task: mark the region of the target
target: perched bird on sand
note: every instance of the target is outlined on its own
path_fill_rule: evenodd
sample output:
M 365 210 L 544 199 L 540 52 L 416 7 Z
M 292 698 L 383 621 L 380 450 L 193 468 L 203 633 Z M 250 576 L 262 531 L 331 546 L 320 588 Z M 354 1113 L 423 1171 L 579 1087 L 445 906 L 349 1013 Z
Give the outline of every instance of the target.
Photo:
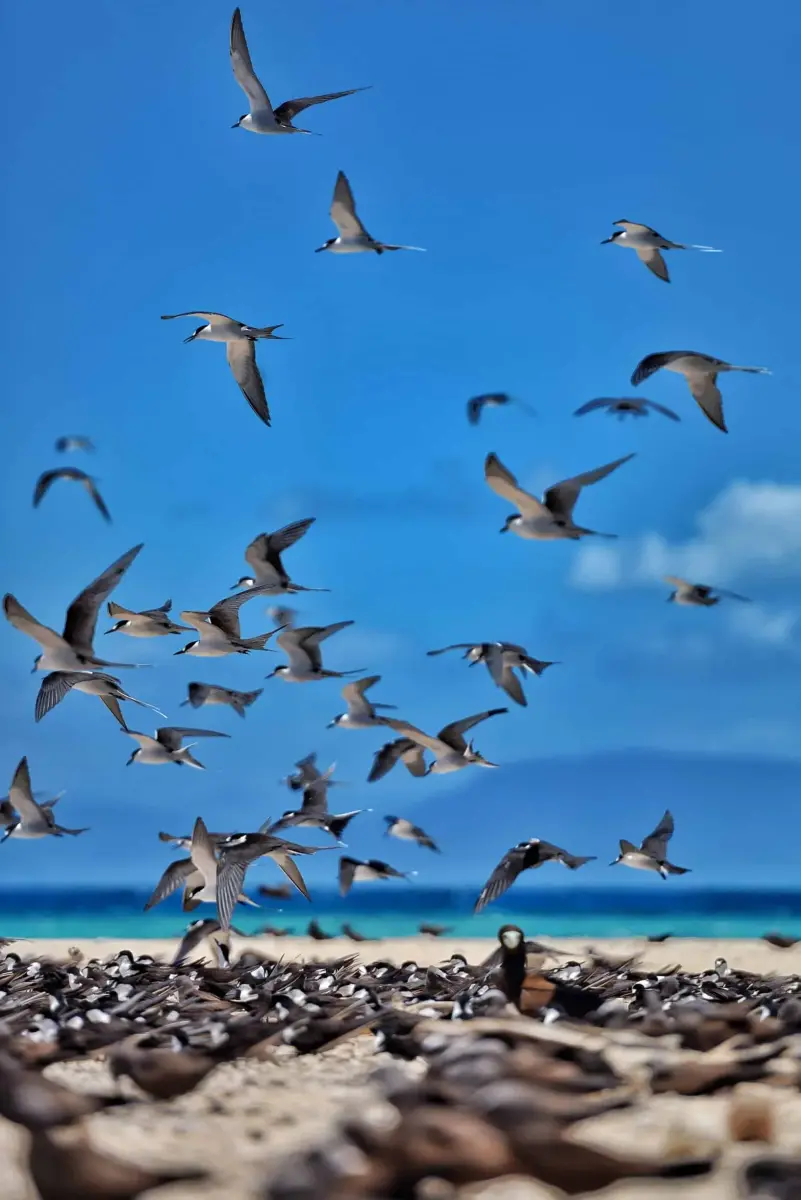
M 142 1090 L 154 1099 L 167 1100 L 189 1093 L 219 1065 L 218 1060 L 194 1051 L 176 1051 L 168 1049 L 141 1049 L 134 1045 L 112 1049 L 108 1059 L 109 1071 L 114 1080 L 127 1076 Z

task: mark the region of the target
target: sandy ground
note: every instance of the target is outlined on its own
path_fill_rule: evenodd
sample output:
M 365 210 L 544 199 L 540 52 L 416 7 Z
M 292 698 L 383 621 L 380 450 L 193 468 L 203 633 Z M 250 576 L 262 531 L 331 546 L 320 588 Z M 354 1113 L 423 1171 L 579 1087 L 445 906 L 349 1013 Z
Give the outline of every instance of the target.
M 270 1062 L 241 1061 L 221 1066 L 194 1093 L 170 1102 L 140 1104 L 95 1115 L 86 1124 L 97 1147 L 148 1165 L 202 1164 L 213 1174 L 209 1184 L 177 1185 L 149 1195 L 167 1200 L 259 1200 L 272 1169 L 291 1150 L 315 1142 L 331 1130 L 344 1111 L 364 1111 L 379 1101 L 369 1076 L 386 1058 L 375 1053 L 372 1037 L 366 1034 L 319 1055 L 297 1057 L 287 1048 L 280 1048 Z M 730 1099 L 727 1095 L 688 1098 L 666 1095 L 624 1112 L 605 1114 L 575 1127 L 573 1136 L 610 1149 L 661 1153 L 670 1137 L 722 1145 Z M 671 940 L 661 945 L 618 939 L 591 943 L 602 953 L 620 956 L 644 951 L 644 962 L 654 968 L 677 962 L 693 972 L 711 967 L 722 954 L 732 966 L 764 973 L 801 973 L 801 947 L 782 952 L 758 941 Z M 494 940 L 421 938 L 370 942 L 359 946 L 343 939 L 317 943 L 305 938 L 260 938 L 236 942 L 237 950 L 249 945 L 268 955 L 328 957 L 359 951 L 366 957 L 435 963 L 456 950 L 478 963 L 495 945 Z M 725 1150 L 720 1168 L 708 1179 L 673 1183 L 632 1180 L 602 1192 L 606 1200 L 730 1200 L 736 1193 L 734 1174 L 737 1163 L 761 1148 L 737 1146 Z M 0 1195 L 3 1200 L 37 1200 L 19 1164 L 25 1150 L 27 1134 L 0 1120 Z M 801 1098 L 796 1091 L 741 1085 L 770 1095 L 777 1119 L 778 1143 L 783 1150 L 801 1155 Z M 503 1180 L 459 1191 L 464 1200 L 552 1200 L 560 1193 L 529 1180 Z M 112 1092 L 116 1087 L 101 1060 L 51 1066 L 47 1074 L 75 1088 Z M 62 957 L 73 944 L 90 957 L 105 957 L 121 948 L 119 941 L 21 942 L 16 948 L 27 957 Z M 175 949 L 172 942 L 142 940 L 126 945 L 129 950 L 166 957 Z M 552 942 L 581 958 L 588 947 L 584 940 L 562 939 Z M 401 1066 L 414 1074 L 422 1069 L 418 1062 Z M 137 1090 L 127 1080 L 122 1086 L 133 1096 Z

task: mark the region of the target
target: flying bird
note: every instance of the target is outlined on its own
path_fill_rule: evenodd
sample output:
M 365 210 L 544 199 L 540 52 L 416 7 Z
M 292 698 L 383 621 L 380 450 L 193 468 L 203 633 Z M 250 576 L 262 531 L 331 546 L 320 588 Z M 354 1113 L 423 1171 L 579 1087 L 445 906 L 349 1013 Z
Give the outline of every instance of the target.
M 123 730 L 128 729 L 120 707 L 120 702 L 131 702 L 155 712 L 162 717 L 167 716 L 154 705 L 134 698 L 124 690 L 119 679 L 101 672 L 75 672 L 58 671 L 48 674 L 42 681 L 35 705 L 35 721 L 39 721 L 57 705 L 72 689 L 99 697 L 118 722 Z
M 233 14 L 230 33 L 230 55 L 232 68 L 236 81 L 246 94 L 249 105 L 249 113 L 242 115 L 232 128 L 240 127 L 248 131 L 261 134 L 289 134 L 296 133 L 309 134 L 313 132 L 296 127 L 292 123 L 295 116 L 309 107 L 354 94 L 368 88 L 364 87 L 287 101 L 273 109 L 265 89 L 255 74 L 244 32 L 240 10 L 237 6 Z
M 277 639 L 277 643 L 288 657 L 290 663 L 275 668 L 266 678 L 279 677 L 288 682 L 301 683 L 321 680 L 327 678 L 342 678 L 352 674 L 358 674 L 359 671 L 340 672 L 323 669 L 320 644 L 335 633 L 353 624 L 352 619 L 322 627 L 301 627 L 283 631 Z
M 203 319 L 205 323 L 197 328 L 194 333 L 183 340 L 185 344 L 197 339 L 226 343 L 226 356 L 229 367 L 243 395 L 254 412 L 268 426 L 272 423 L 262 377 L 256 362 L 256 341 L 261 339 L 286 340 L 274 332 L 281 324 L 268 327 L 251 327 L 220 313 L 193 311 L 161 316 L 162 320 L 191 316 Z
M 132 667 L 136 665 L 104 661 L 95 656 L 93 645 L 99 608 L 119 582 L 142 548 L 140 543 L 115 561 L 79 594 L 69 607 L 62 636 L 40 623 L 9 593 L 4 596 L 3 607 L 7 620 L 16 628 L 39 643 L 43 652 L 35 660 L 35 669 L 43 671 L 72 671 L 91 670 L 96 667 Z
M 86 473 L 77 468 L 71 467 L 63 467 L 44 472 L 39 477 L 35 487 L 32 506 L 37 507 L 55 481 L 61 479 L 68 480 L 81 484 L 91 497 L 100 513 L 107 522 L 111 522 L 111 516 L 96 486 L 96 481 Z
M 770 374 L 769 369 L 761 367 L 737 366 L 711 356 L 692 351 L 668 351 L 647 355 L 636 367 L 631 378 L 632 385 L 637 386 L 661 368 L 684 375 L 691 394 L 709 420 L 721 431 L 728 432 L 723 415 L 722 396 L 717 384 L 717 377 L 720 372 L 735 371 L 758 374 Z
M 292 523 L 272 533 L 261 533 L 247 546 L 244 556 L 254 574 L 242 576 L 231 590 L 237 587 L 248 588 L 260 586 L 265 594 L 272 595 L 305 591 L 327 591 L 328 589 L 309 588 L 292 582 L 282 563 L 281 554 L 302 538 L 316 519 L 306 518 Z
M 472 643 L 456 644 L 427 652 L 428 656 L 435 656 L 453 650 L 465 650 L 463 658 L 468 660 L 471 667 L 483 661 L 496 685 L 506 692 L 508 696 L 521 706 L 527 706 L 527 701 L 520 681 L 514 673 L 517 669 L 540 676 L 552 665 L 559 665 L 556 661 L 539 660 L 528 654 L 524 647 L 511 643 L 497 642 L 495 643 Z
M 304 787 L 301 809 L 286 810 L 279 820 L 268 827 L 267 832 L 273 835 L 287 828 L 305 828 L 321 830 L 339 841 L 346 828 L 352 819 L 366 810 L 351 810 L 340 814 L 331 813 L 328 808 L 327 790 L 330 780 L 322 775 L 318 780 Z
M 424 251 L 423 247 L 406 245 L 390 244 L 379 242 L 370 235 L 357 215 L 354 197 L 348 179 L 341 170 L 337 177 L 330 212 L 330 216 L 338 231 L 338 237 L 328 239 L 316 252 L 327 251 L 339 254 L 366 252 L 372 251 L 379 255 L 387 251 L 407 250 Z
M 129 636 L 146 638 L 170 635 L 185 631 L 191 631 L 191 627 L 175 624 L 168 616 L 173 603 L 169 600 L 156 609 L 137 612 L 129 610 L 114 602 L 109 601 L 107 605 L 107 613 L 115 622 L 112 628 L 105 631 L 106 634 L 121 632 Z
M 559 862 L 573 871 L 589 862 L 596 860 L 596 856 L 576 856 L 553 844 L 537 838 L 533 838 L 518 844 L 508 851 L 495 868 L 487 882 L 482 889 L 474 907 L 474 912 L 477 913 L 508 890 L 524 870 L 539 868 L 549 861 Z
M 546 490 L 542 501 L 522 489 L 514 476 L 500 461 L 494 453 L 490 453 L 485 460 L 485 478 L 491 490 L 517 507 L 518 511 L 507 518 L 501 532 L 511 531 L 523 538 L 536 540 L 579 539 L 584 536 L 613 537 L 617 535 L 603 534 L 576 525 L 573 520 L 573 510 L 583 487 L 596 483 L 633 458 L 635 454 L 630 454 L 603 466 L 557 483 Z
M 258 832 L 249 834 L 232 835 L 218 843 L 219 858 L 217 872 L 217 901 L 218 917 L 223 929 L 229 928 L 233 910 L 243 888 L 246 871 L 252 863 L 263 857 L 269 857 L 277 864 L 289 880 L 307 900 L 311 902 L 311 897 L 293 855 L 313 855 L 325 848 L 304 846 L 275 837 L 268 833 Z
M 238 691 L 217 685 L 192 682 L 188 683 L 188 698 L 182 702 L 182 706 L 191 705 L 194 709 L 207 705 L 229 705 L 241 718 L 245 718 L 245 710 L 253 704 L 262 693 L 264 689 L 259 689 L 249 692 Z
M 207 612 L 187 610 L 181 612 L 181 618 L 198 631 L 200 638 L 188 643 L 174 655 L 186 654 L 205 657 L 219 657 L 234 653 L 247 654 L 253 650 L 264 650 L 267 642 L 278 630 L 274 629 L 264 634 L 249 638 L 242 638 L 241 633 L 239 610 L 243 604 L 265 590 L 260 586 L 255 586 L 231 596 L 225 597 L 212 606 Z
M 298 768 L 296 773 L 289 776 L 282 780 L 293 791 L 304 791 L 308 788 L 313 788 L 322 792 L 326 797 L 328 786 L 334 786 L 337 782 L 331 778 L 336 768 L 336 763 L 331 764 L 324 772 L 320 771 L 316 764 L 316 752 L 312 752 L 294 765 Z
M 387 827 L 385 831 L 385 836 L 391 836 L 403 840 L 413 841 L 418 845 L 438 853 L 442 853 L 433 840 L 422 828 L 403 818 L 388 815 L 384 817 Z
M 650 416 L 648 411 L 652 410 L 674 421 L 680 421 L 679 416 L 668 408 L 650 400 L 634 398 L 609 398 L 605 397 L 590 400 L 575 411 L 574 416 L 580 416 L 592 411 L 602 408 L 606 409 L 608 415 L 616 415 L 620 421 L 628 417 L 639 418 Z
M 399 872 L 388 864 L 376 859 L 360 860 L 347 856 L 340 857 L 338 876 L 340 895 L 346 896 L 354 883 L 397 878 L 408 879 L 411 873 Z
M 32 790 L 27 757 L 23 757 L 17 766 L 9 788 L 8 804 L 17 817 L 6 822 L 2 841 L 12 838 L 25 839 L 36 839 L 50 835 L 60 837 L 66 835 L 77 836 L 88 829 L 70 829 L 57 824 L 52 809 L 58 797 L 45 804 L 40 804 L 35 800 Z
M 465 740 L 464 734 L 478 724 L 491 717 L 509 712 L 505 707 L 485 711 L 451 723 L 445 727 L 434 737 L 426 734 L 407 722 L 390 718 L 381 718 L 380 722 L 402 735 L 398 740 L 383 745 L 376 754 L 367 782 L 374 782 L 384 777 L 399 761 L 403 762 L 411 774 L 418 777 L 428 774 L 441 774 L 448 773 L 473 765 L 492 768 L 498 765 L 487 760 Z M 434 761 L 427 768 L 424 761 L 424 752 L 427 748 L 435 755 Z
M 338 727 L 346 729 L 359 729 L 368 728 L 381 724 L 376 715 L 377 710 L 393 709 L 397 706 L 392 705 L 373 703 L 366 698 L 365 692 L 381 681 L 381 676 L 375 675 L 350 682 L 344 686 L 341 693 L 347 704 L 347 711 L 334 717 L 327 727 Z
M 721 251 L 709 246 L 675 243 L 665 238 L 647 225 L 620 219 L 612 224 L 620 228 L 608 238 L 604 239 L 601 244 L 613 244 L 621 247 L 633 249 L 642 263 L 658 278 L 666 282 L 670 282 L 667 266 L 660 250 L 694 250 L 717 253 Z
M 187 765 L 200 769 L 206 768 L 190 754 L 194 742 L 185 747 L 182 740 L 188 737 L 220 737 L 229 738 L 228 734 L 211 730 L 176 727 L 161 727 L 156 732 L 155 737 L 124 728 L 122 731 L 139 742 L 139 747 L 133 751 L 126 764 L 157 765 L 172 763 L 179 765 Z
M 619 840 L 620 854 L 610 865 L 622 864 L 632 868 L 657 872 L 665 880 L 669 874 L 686 874 L 690 869 L 676 866 L 667 861 L 667 845 L 674 832 L 674 820 L 670 811 L 666 811 L 657 828 L 644 839 L 639 848 L 624 839 Z
M 668 602 L 672 602 L 684 606 L 695 606 L 710 607 L 719 603 L 722 598 L 727 598 L 745 602 L 750 602 L 749 598 L 728 590 L 713 588 L 709 586 L 690 582 L 678 577 L 666 576 L 664 581 L 676 588 L 668 598 Z
M 220 885 L 218 860 L 215 846 L 202 819 L 197 817 L 193 831 L 188 859 L 176 859 L 165 870 L 145 905 L 146 912 L 168 897 L 180 887 L 184 888 L 182 909 L 186 912 L 193 911 L 201 902 L 218 904 L 218 893 Z M 234 896 L 234 906 L 237 901 L 256 907 L 260 906 L 240 892 Z M 220 924 L 225 927 L 221 917 Z
M 95 448 L 92 442 L 88 437 L 80 435 L 66 435 L 58 438 L 55 443 L 55 448 L 57 452 L 66 453 L 77 451 L 90 452 L 94 452 Z
M 511 404 L 515 404 L 530 415 L 535 416 L 535 412 L 530 406 L 506 393 L 488 393 L 471 398 L 467 403 L 467 417 L 470 424 L 478 425 L 482 415 L 484 408 L 505 406 Z

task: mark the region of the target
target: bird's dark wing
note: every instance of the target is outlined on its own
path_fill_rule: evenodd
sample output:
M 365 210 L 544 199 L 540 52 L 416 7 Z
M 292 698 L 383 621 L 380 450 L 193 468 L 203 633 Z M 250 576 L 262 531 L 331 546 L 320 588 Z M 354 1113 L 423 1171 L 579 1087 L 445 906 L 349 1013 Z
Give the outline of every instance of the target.
M 651 857 L 658 862 L 664 861 L 667 854 L 667 845 L 674 832 L 674 821 L 672 815 L 668 809 L 656 829 L 643 840 L 640 848 L 643 853 Z
M 39 721 L 66 696 L 75 683 L 86 677 L 83 673 L 55 671 L 49 674 L 43 679 L 35 704 L 35 721 Z
M 122 578 L 142 548 L 143 544 L 138 544 L 113 563 L 99 576 L 88 585 L 71 604 L 67 612 L 63 637 L 74 648 L 84 653 L 91 655 L 99 609 Z
M 474 907 L 474 913 L 477 913 L 508 890 L 520 874 L 527 867 L 526 858 L 531 848 L 529 843 L 521 843 L 510 850 L 500 861 L 483 887 Z
M 273 111 L 278 123 L 288 124 L 300 112 L 312 106 L 351 95 L 363 90 L 368 90 L 370 85 L 366 86 L 317 96 L 293 99 L 282 103 Z
M 267 541 L 270 550 L 279 554 L 297 542 L 307 531 L 317 518 L 312 517 L 294 522 L 268 535 Z
M 680 417 L 674 412 L 665 406 L 650 400 L 643 400 L 642 404 L 651 408 L 655 411 L 675 421 L 680 421 Z
M 455 750 L 463 752 L 468 748 L 463 735 L 476 725 L 493 716 L 508 713 L 508 709 L 503 707 L 485 711 L 451 723 L 442 729 L 437 736 L 442 741 Z
M 689 351 L 670 351 L 653 353 L 644 357 L 636 367 L 631 377 L 631 384 L 635 387 L 656 372 L 678 358 L 684 357 L 693 353 Z
M 196 869 L 190 858 L 174 861 L 166 869 L 145 906 L 145 911 L 148 911 L 170 895 L 182 885 Z
M 405 753 L 417 749 L 416 745 L 410 738 L 402 738 L 385 744 L 376 752 L 367 782 L 374 782 L 382 778 L 389 773 Z

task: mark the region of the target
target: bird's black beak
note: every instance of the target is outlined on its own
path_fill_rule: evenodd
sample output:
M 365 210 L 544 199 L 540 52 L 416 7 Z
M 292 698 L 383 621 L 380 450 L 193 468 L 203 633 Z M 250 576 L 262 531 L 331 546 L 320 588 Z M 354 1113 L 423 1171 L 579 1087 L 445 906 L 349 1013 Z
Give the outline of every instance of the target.
M 193 334 L 184 339 L 183 340 L 183 344 L 187 344 L 191 342 L 191 341 L 195 339 L 196 335 L 194 332 Z
M 612 242 L 614 238 L 610 237 L 602 240 L 600 244 L 607 244 Z
M 314 252 L 318 253 L 326 249 L 326 246 L 323 246 L 316 248 Z
M 239 121 L 235 123 L 230 127 L 232 129 L 237 128 L 240 126 L 240 122 Z
M 503 533 L 507 532 L 509 527 L 507 526 L 503 526 L 499 531 L 499 533 Z

